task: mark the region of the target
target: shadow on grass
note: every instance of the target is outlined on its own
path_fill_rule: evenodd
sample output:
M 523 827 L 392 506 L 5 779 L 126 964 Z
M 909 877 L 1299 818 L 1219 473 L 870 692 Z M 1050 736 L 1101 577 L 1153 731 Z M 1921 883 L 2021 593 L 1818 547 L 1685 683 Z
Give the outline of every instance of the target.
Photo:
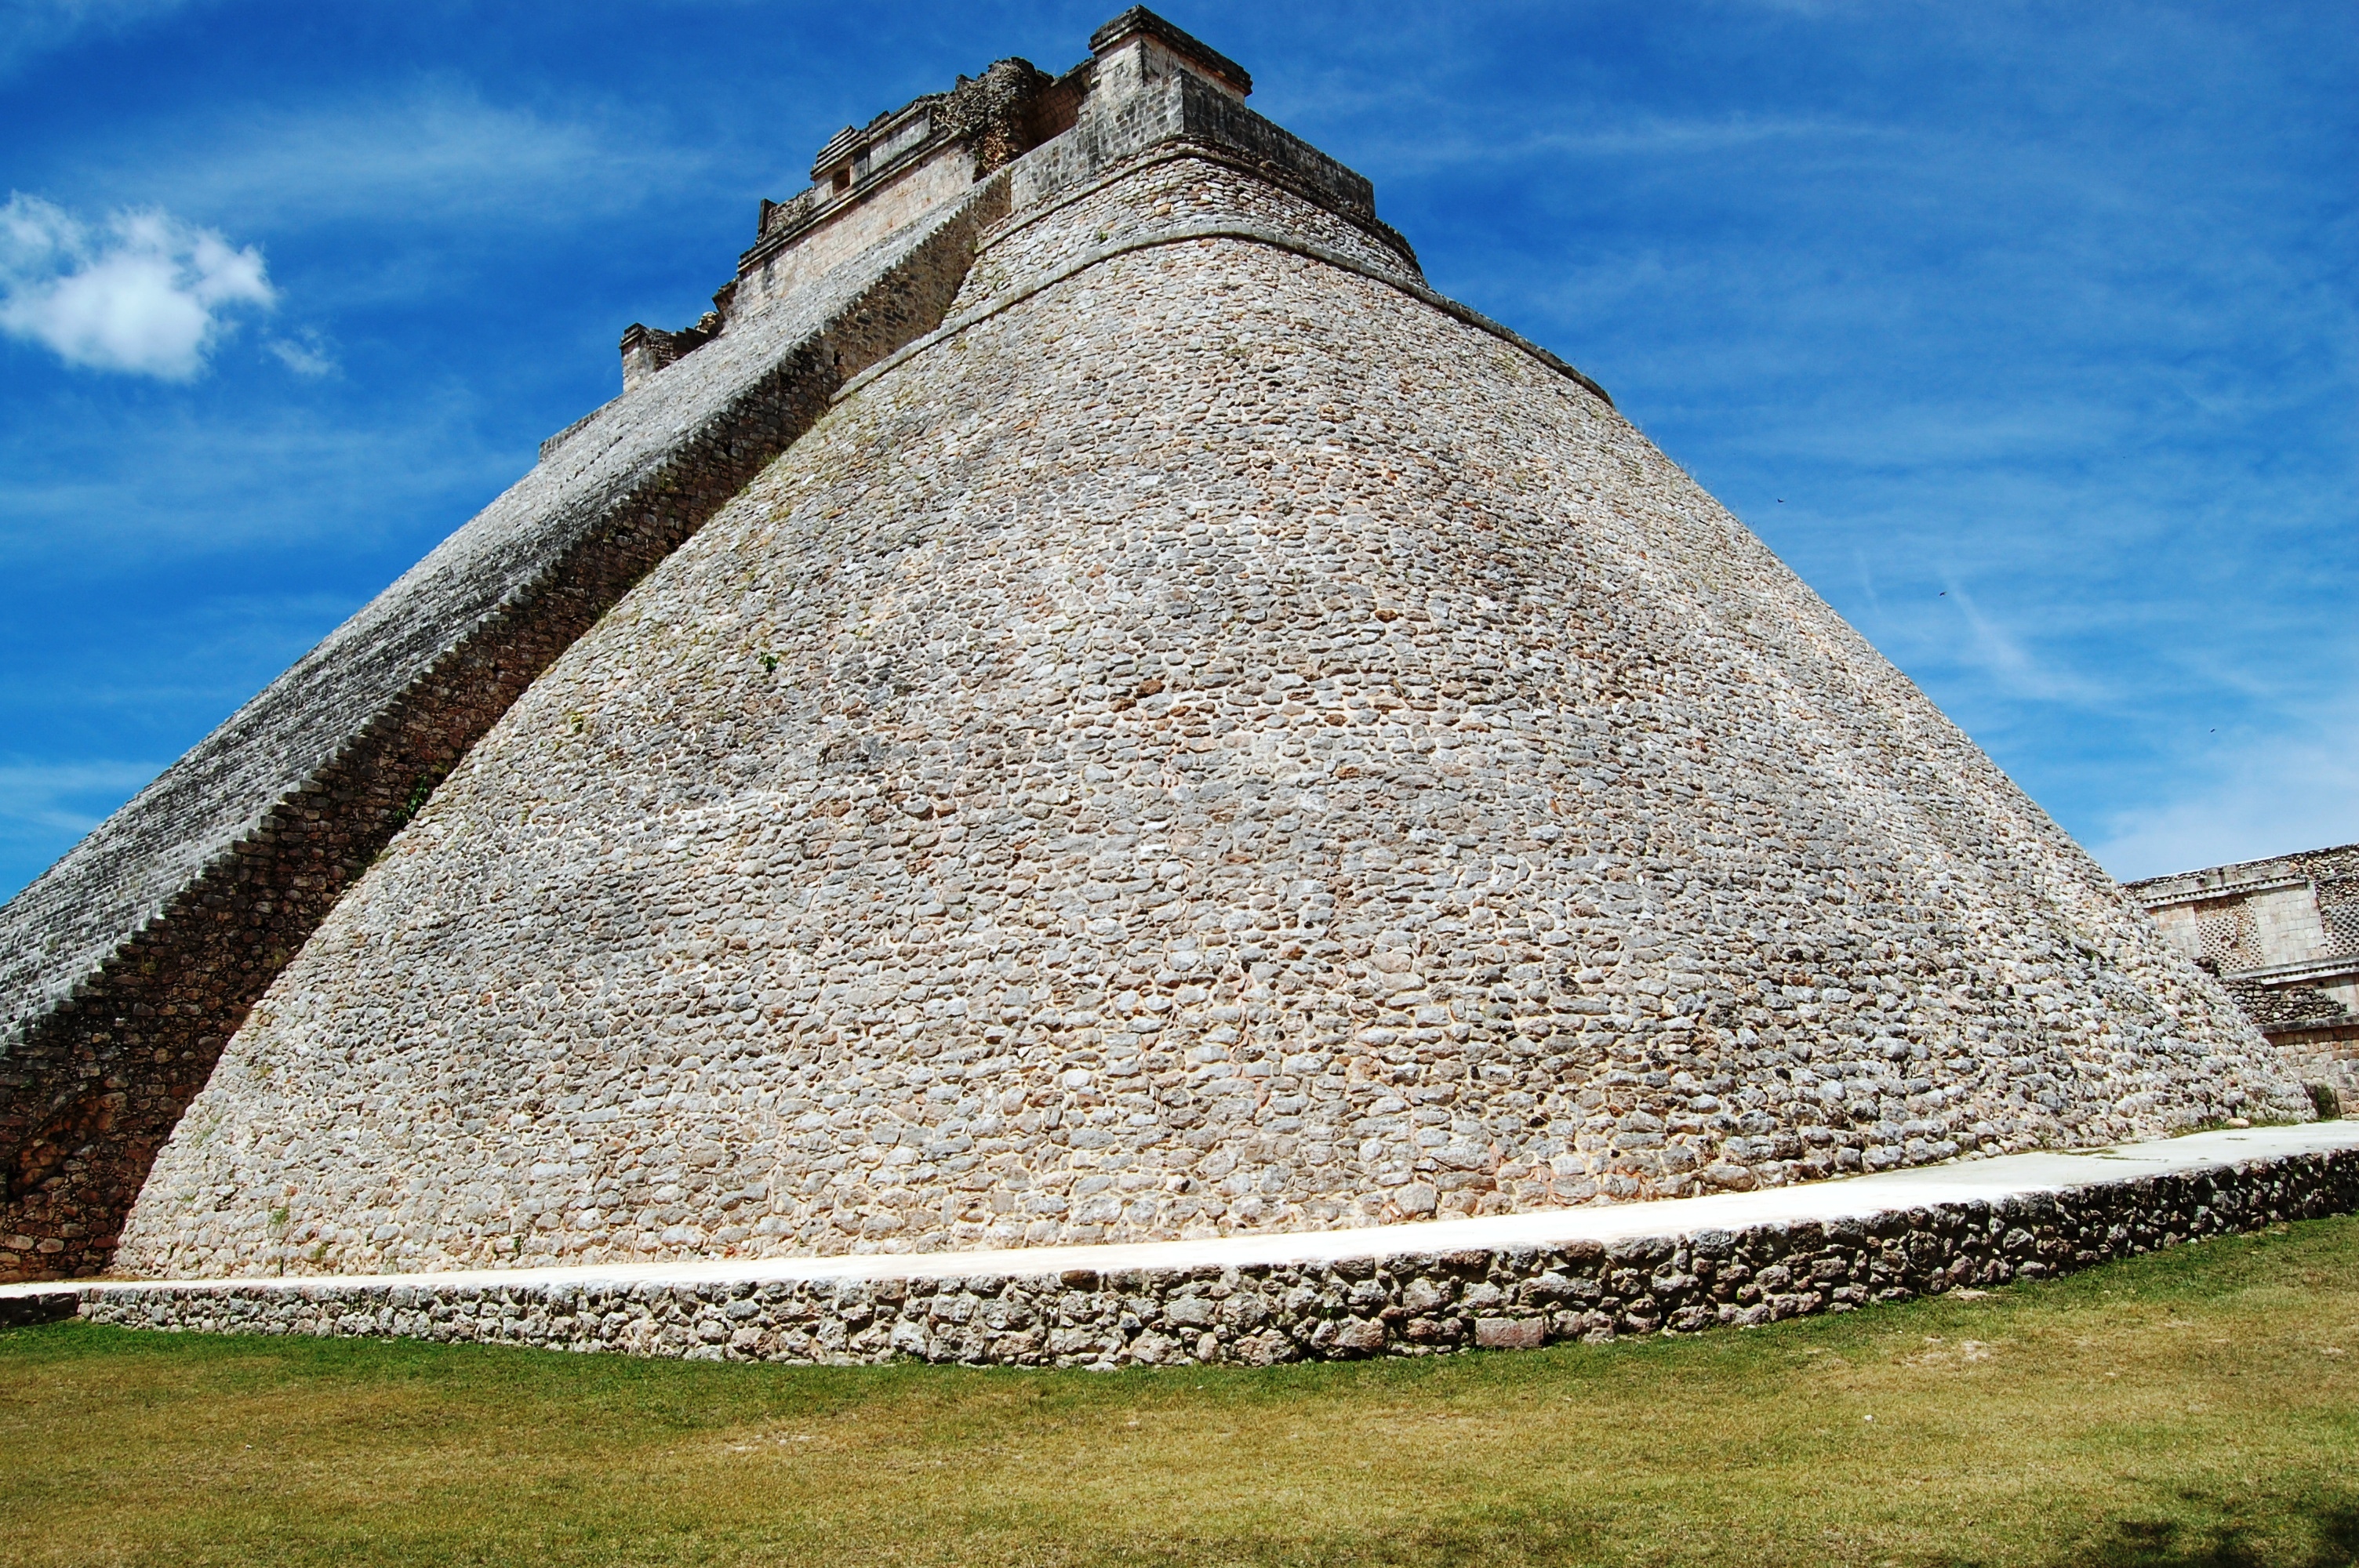
M 1584 1564 L 1625 1562 L 1587 1521 L 1559 1521 L 1513 1517 L 1502 1519 L 1407 1526 L 1378 1535 L 1354 1533 L 1295 1538 L 1278 1534 L 1189 1534 L 1157 1540 L 1069 1539 L 1030 1541 L 1020 1561 L 1065 1568 L 1498 1568 L 1503 1565 Z
M 2082 1568 L 2359 1568 L 2359 1506 L 2339 1503 L 2292 1509 L 2309 1525 L 2310 1546 L 2306 1555 L 2284 1556 L 2256 1545 L 2251 1526 L 2233 1521 L 2196 1530 L 2170 1521 L 2117 1520 L 2105 1537 L 2061 1560 Z

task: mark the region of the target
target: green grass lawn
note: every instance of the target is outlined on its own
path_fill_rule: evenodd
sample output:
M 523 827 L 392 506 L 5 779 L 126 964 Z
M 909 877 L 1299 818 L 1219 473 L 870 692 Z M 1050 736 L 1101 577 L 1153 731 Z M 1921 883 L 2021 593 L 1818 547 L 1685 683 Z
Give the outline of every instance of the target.
M 65 1324 L 0 1334 L 0 1562 L 29 1563 L 1078 1563 L 2343 1564 L 2359 1562 L 2359 1220 L 2338 1218 L 2179 1249 L 2063 1281 L 1692 1339 L 1264 1370 L 1034 1371 L 731 1367 L 398 1343 L 176 1336 Z

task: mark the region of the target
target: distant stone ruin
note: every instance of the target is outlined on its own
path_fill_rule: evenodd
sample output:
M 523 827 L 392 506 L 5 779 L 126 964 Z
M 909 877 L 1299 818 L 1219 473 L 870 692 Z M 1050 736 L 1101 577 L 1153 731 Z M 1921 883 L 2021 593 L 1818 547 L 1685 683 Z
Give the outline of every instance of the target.
M 2175 947 L 2221 981 L 2241 1008 L 2305 1080 L 2331 1090 L 2339 1102 L 2359 1111 L 2359 845 L 2348 845 L 2145 880 L 2128 884 L 2125 891 L 2153 915 Z
M 2316 1114 L 2295 1077 L 2224 991 L 1894 668 L 1560 359 L 1432 290 L 1363 178 L 1248 109 L 1245 70 L 1148 12 L 1125 11 L 1060 76 L 1012 60 L 830 140 L 695 326 L 625 336 L 623 395 L 545 443 L 540 463 L 0 912 L 0 1276 L 358 1274 L 510 1264 L 822 1255 L 1299 1232 L 1783 1185 L 1842 1173 Z

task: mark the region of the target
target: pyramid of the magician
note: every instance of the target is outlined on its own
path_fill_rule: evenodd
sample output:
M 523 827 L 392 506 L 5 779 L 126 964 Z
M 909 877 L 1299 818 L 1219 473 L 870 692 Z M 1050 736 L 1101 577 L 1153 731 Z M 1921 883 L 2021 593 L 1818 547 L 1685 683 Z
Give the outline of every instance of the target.
M 625 334 L 624 394 L 546 444 L 538 465 L 104 824 L 0 914 L 0 1275 L 314 1273 L 1165 1238 L 1359 1226 L 1798 1183 L 1844 1173 L 2312 1113 L 2228 996 L 1916 688 L 1565 362 L 1431 290 L 1361 178 L 1252 112 L 1245 70 L 1147 12 L 1127 11 L 1060 77 L 1013 59 L 832 139 L 695 327 Z

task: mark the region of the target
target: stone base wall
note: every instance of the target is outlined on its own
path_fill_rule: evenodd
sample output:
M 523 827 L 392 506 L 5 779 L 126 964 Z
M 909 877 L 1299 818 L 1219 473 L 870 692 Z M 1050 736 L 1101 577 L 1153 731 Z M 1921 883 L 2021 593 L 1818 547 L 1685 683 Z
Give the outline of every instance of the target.
M 1845 1221 L 1778 1224 L 1603 1244 L 1391 1255 L 1287 1265 L 936 1278 L 436 1287 L 363 1280 L 198 1286 L 81 1286 L 82 1316 L 119 1326 L 223 1333 L 406 1337 L 714 1360 L 831 1364 L 896 1361 L 1100 1368 L 1169 1364 L 1256 1364 L 1541 1345 L 1742 1325 L 2064 1273 L 2180 1243 L 2359 1209 L 2359 1148 L 2132 1179 L 2001 1201 L 1930 1205 Z

